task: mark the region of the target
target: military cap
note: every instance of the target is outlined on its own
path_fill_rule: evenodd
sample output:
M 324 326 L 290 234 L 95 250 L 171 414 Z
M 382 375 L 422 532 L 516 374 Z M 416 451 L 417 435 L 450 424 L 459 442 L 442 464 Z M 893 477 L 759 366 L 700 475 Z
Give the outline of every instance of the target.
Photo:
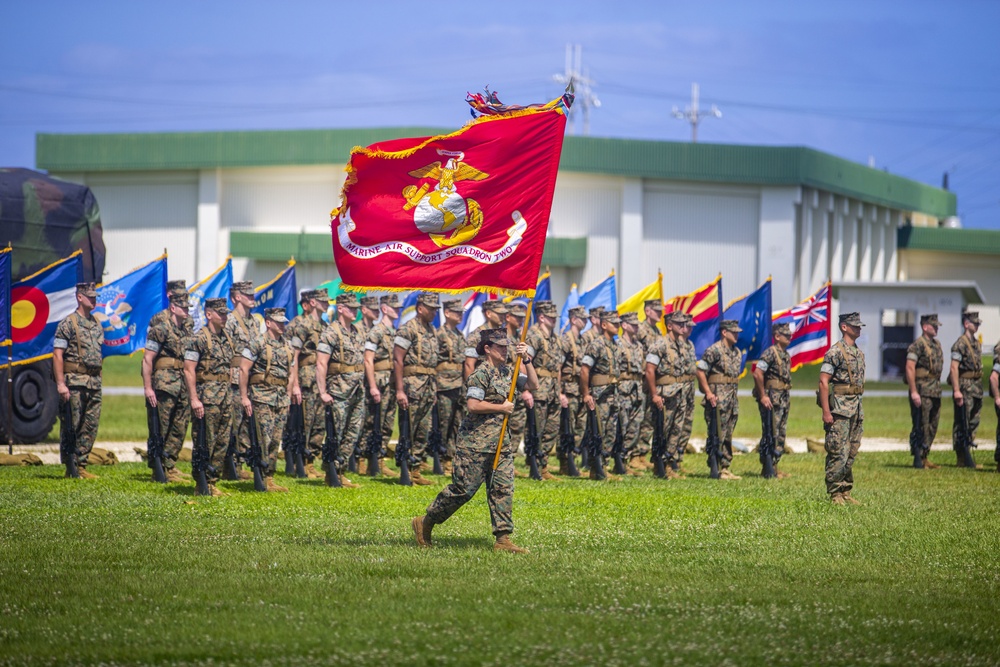
M 288 319 L 285 315 L 285 308 L 266 308 L 264 314 L 265 318 L 280 323 L 287 323 Z
M 621 322 L 630 324 L 634 325 L 638 325 L 639 323 L 638 313 L 633 311 L 629 311 L 620 315 Z
M 527 308 L 524 304 L 518 303 L 509 304 L 509 314 L 520 318 L 526 316 L 527 312 Z
M 787 323 L 781 323 L 773 325 L 772 330 L 772 335 L 778 335 L 791 336 L 791 326 Z
M 684 320 L 684 325 L 688 325 L 692 324 L 693 320 L 693 316 L 688 313 L 682 313 Z
M 436 309 L 440 307 L 440 301 L 438 293 L 426 292 L 418 295 L 417 299 L 417 303 L 424 306 Z
M 450 300 L 446 300 L 442 302 L 442 306 L 444 310 L 453 312 L 462 313 L 464 312 L 464 307 L 461 299 L 454 299 Z
M 722 320 L 720 327 L 724 331 L 728 331 L 734 333 L 740 333 L 742 330 L 737 320 Z
M 246 295 L 246 296 L 255 297 L 254 286 L 253 281 L 237 281 L 232 284 L 231 291 L 234 292 Z
M 861 327 L 866 326 L 861 321 L 860 314 L 857 312 L 850 312 L 852 313 L 841 314 L 839 317 L 839 324 L 847 324 L 851 326 Z
M 329 293 L 324 289 L 316 289 L 308 291 L 307 298 L 325 303 L 329 303 Z
M 679 311 L 673 311 L 667 315 L 668 322 L 678 325 L 683 325 L 687 323 L 687 316 L 685 312 Z
M 168 294 L 179 293 L 187 293 L 186 280 L 173 280 L 167 282 L 167 290 Z
M 600 317 L 605 311 L 605 306 L 597 306 L 589 310 L 589 315 L 592 317 Z
M 587 309 L 583 306 L 576 306 L 568 309 L 568 316 L 572 318 L 574 317 L 586 320 L 587 316 Z
M 336 306 L 345 306 L 351 308 L 357 308 L 361 305 L 356 294 L 351 292 L 345 292 L 336 296 Z
M 206 311 L 211 310 L 220 314 L 228 314 L 229 310 L 226 298 L 209 298 L 204 301 L 204 308 Z
M 549 300 L 541 300 L 535 302 L 534 307 L 535 311 L 540 315 L 543 315 L 549 317 L 557 317 L 558 311 L 555 303 Z
M 484 311 L 496 312 L 499 315 L 503 315 L 507 314 L 509 310 L 507 304 L 499 300 L 488 300 L 484 302 L 482 307 Z
M 509 345 L 509 340 L 506 328 L 497 328 L 495 329 L 485 329 L 480 331 L 480 339 L 477 344 L 476 349 L 479 355 L 485 354 L 485 344 L 504 345 Z
M 614 324 L 621 324 L 621 318 L 617 312 L 618 311 L 609 310 L 603 312 L 600 314 L 601 322 L 608 322 Z
M 98 297 L 97 296 L 96 286 L 94 282 L 84 282 L 76 284 L 76 293 L 94 298 Z
M 968 321 L 978 325 L 982 323 L 978 312 L 971 311 L 963 313 L 963 321 Z
M 389 306 L 390 308 L 397 309 L 400 307 L 400 302 L 398 293 L 390 293 L 380 297 L 380 304 Z
M 649 299 L 644 302 L 644 306 L 651 308 L 661 313 L 663 309 L 663 302 L 659 299 Z
M 941 321 L 940 323 L 937 313 L 927 314 L 921 316 L 920 321 L 921 325 L 928 324 L 935 326 L 941 326 Z
M 180 292 L 172 292 L 168 294 L 169 304 L 181 307 L 189 307 L 189 294 L 185 291 Z
M 311 296 L 313 290 L 306 290 L 302 290 L 300 293 L 299 303 L 302 304 L 314 297 Z
M 378 297 L 374 296 L 368 296 L 366 295 L 360 299 L 360 305 L 372 309 L 377 309 L 379 304 Z

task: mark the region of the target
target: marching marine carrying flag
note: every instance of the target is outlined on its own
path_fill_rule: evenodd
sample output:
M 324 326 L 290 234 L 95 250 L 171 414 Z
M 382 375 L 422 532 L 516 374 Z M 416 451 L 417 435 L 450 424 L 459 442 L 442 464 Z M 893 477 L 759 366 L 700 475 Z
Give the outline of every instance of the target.
M 757 290 L 730 303 L 725 310 L 724 318 L 737 320 L 742 330 L 737 339 L 737 347 L 742 351 L 741 374 L 747 361 L 758 359 L 770 345 L 772 340 L 771 302 L 771 278 L 769 277 Z
M 101 355 L 105 357 L 131 354 L 145 347 L 149 322 L 155 314 L 169 306 L 166 292 L 167 274 L 167 257 L 165 253 L 151 262 L 134 270 L 117 280 L 97 287 L 97 303 L 92 315 L 102 326 L 104 338 Z
M 11 306 L 11 247 L 0 248 L 0 345 L 6 346 L 10 345 L 11 335 L 11 320 L 10 316 Z
M 330 215 L 334 257 L 345 288 L 360 290 L 425 290 L 456 293 L 472 290 L 517 296 L 533 296 L 543 252 L 571 94 L 543 105 L 517 107 L 503 106 L 492 92 L 486 96 L 474 95 L 467 100 L 479 116 L 454 133 L 430 137 L 393 140 L 352 149 L 340 204 Z
M 676 296 L 664 304 L 664 314 L 676 311 L 681 311 L 691 315 L 695 326 L 689 339 L 695 347 L 696 354 L 699 359 L 708 347 L 720 339 L 720 326 L 722 318 L 722 278 L 721 273 L 715 280 L 686 295 Z
M 195 333 L 199 331 L 206 322 L 203 303 L 208 298 L 227 298 L 227 306 L 231 309 L 233 305 L 229 295 L 233 282 L 232 259 L 229 255 L 224 264 L 207 277 L 189 288 L 189 316 L 192 320 Z
M 78 250 L 65 258 L 12 285 L 10 298 L 11 310 L 10 322 L 13 347 L 13 365 L 26 364 L 52 356 L 54 334 L 59 322 L 76 309 L 76 284 L 83 279 L 82 252 Z
M 831 345 L 830 295 L 830 284 L 828 281 L 821 289 L 792 308 L 774 314 L 773 323 L 789 323 L 791 330 L 791 341 L 787 351 L 790 355 L 791 370 L 796 372 L 802 365 L 820 363 Z
M 289 321 L 296 316 L 297 309 L 298 295 L 296 283 L 295 260 L 290 260 L 286 268 L 272 280 L 259 286 L 255 290 L 255 305 L 252 309 L 252 312 L 263 316 L 266 308 L 284 308 Z

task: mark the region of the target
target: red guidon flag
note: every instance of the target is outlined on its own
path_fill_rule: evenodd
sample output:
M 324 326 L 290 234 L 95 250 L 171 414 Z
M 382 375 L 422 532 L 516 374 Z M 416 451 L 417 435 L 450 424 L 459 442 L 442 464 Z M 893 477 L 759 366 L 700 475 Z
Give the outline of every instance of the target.
M 485 95 L 472 95 L 468 101 L 480 115 L 455 133 L 427 138 L 411 138 L 388 141 L 352 149 L 340 205 L 331 214 L 334 258 L 345 289 L 373 290 L 424 290 L 455 293 L 470 290 L 533 297 L 546 235 L 571 93 L 542 106 L 514 107 L 501 105 L 493 92 Z

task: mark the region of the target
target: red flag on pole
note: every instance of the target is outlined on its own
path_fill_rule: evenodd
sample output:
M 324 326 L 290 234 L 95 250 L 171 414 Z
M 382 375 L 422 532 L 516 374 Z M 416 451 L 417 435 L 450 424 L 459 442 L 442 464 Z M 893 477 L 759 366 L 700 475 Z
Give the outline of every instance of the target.
M 331 214 L 334 258 L 345 289 L 386 290 L 423 290 L 454 293 L 472 290 L 519 296 L 533 296 L 542 257 L 571 94 L 541 106 L 505 107 L 490 93 L 470 97 L 469 102 L 481 115 L 454 133 L 434 137 L 391 140 L 352 150 L 340 204 Z

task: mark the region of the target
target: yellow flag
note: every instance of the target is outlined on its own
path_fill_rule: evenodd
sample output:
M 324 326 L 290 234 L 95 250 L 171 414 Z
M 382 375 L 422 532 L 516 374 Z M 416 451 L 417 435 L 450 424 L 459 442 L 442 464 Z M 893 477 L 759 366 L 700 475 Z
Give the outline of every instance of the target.
M 619 304 L 617 309 L 620 314 L 628 312 L 636 312 L 640 321 L 644 321 L 646 318 L 644 306 L 646 301 L 658 299 L 662 302 L 662 275 L 659 275 L 657 280 L 646 286 Z M 662 329 L 662 320 L 659 327 Z

